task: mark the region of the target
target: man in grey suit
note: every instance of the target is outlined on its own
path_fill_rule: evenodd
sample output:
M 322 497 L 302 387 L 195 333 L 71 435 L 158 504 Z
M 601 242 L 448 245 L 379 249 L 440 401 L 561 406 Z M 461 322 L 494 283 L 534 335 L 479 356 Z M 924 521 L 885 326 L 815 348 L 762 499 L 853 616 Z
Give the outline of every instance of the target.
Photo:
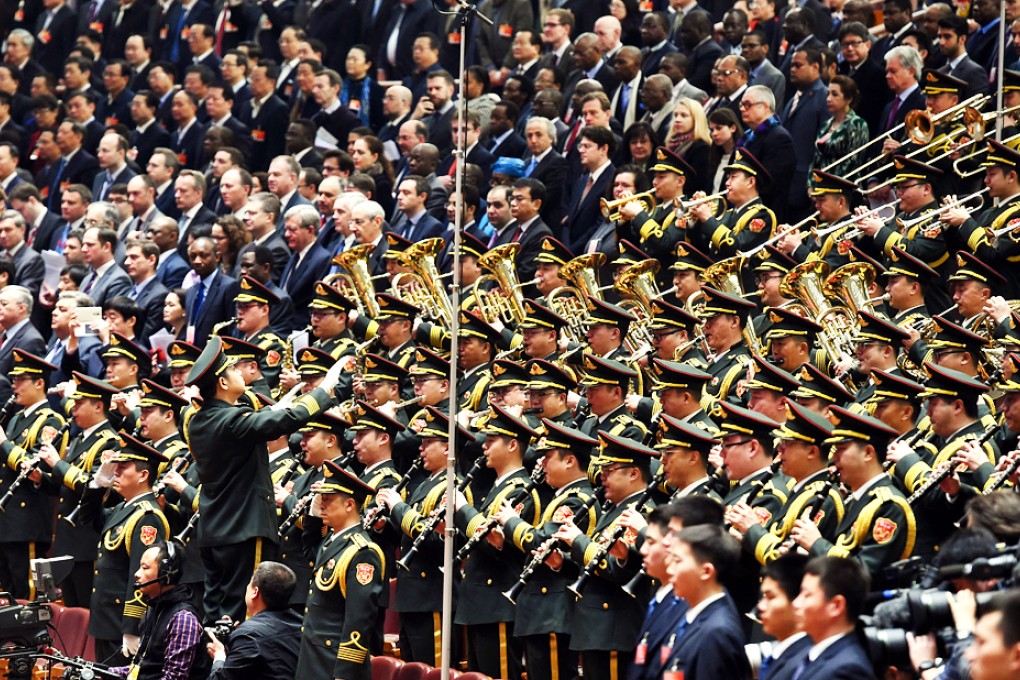
M 687 57 L 678 51 L 663 56 L 660 62 L 659 73 L 667 76 L 671 81 L 673 88 L 672 102 L 674 103 L 684 98 L 689 98 L 703 103 L 708 97 L 707 92 L 693 85 L 686 79 Z
M 95 203 L 90 205 L 84 222 L 89 226 L 82 237 L 82 254 L 90 270 L 82 282 L 81 291 L 92 298 L 96 306 L 101 306 L 109 299 L 118 295 L 124 295 L 131 289 L 132 285 L 127 273 L 116 263 L 114 254 L 117 243 L 117 235 L 113 228 L 119 218 L 116 208 L 107 203 Z
M 946 63 L 938 70 L 968 83 L 968 89 L 964 94 L 964 98 L 979 94 L 987 93 L 990 88 L 988 72 L 968 55 L 966 48 L 968 37 L 968 20 L 954 14 L 938 21 L 938 42 L 939 48 L 946 57 Z
M 136 340 L 145 346 L 149 345 L 149 337 L 163 326 L 162 309 L 168 290 L 157 277 L 157 265 L 160 253 L 159 246 L 148 240 L 137 240 L 133 239 L 128 241 L 126 249 L 125 267 L 133 285 L 126 295 L 133 300 L 142 311 L 142 318 L 136 321 Z
M 0 293 L 0 329 L 2 333 L 0 344 L 0 375 L 5 376 L 9 374 L 13 366 L 13 349 L 17 348 L 38 356 L 46 356 L 46 343 L 30 321 L 33 304 L 32 294 L 25 287 L 12 285 L 4 288 Z M 4 381 L 5 394 L 0 394 L 5 401 L 10 394 L 9 385 Z
M 138 232 L 144 234 L 156 218 L 164 215 L 155 205 L 155 195 L 156 185 L 154 180 L 147 174 L 142 174 L 131 178 L 127 184 L 128 200 L 133 217 L 118 237 L 121 242 L 126 243 L 133 233 Z
M 25 244 L 26 223 L 24 217 L 18 212 L 14 210 L 5 210 L 0 215 L 0 247 L 14 260 L 15 270 L 13 283 L 24 287 L 30 291 L 34 297 L 38 296 L 45 273 L 45 266 L 40 254 Z
M 769 47 L 768 38 L 764 32 L 756 30 L 745 34 L 741 44 L 741 54 L 750 66 L 748 85 L 763 85 L 772 90 L 775 94 L 777 102 L 785 102 L 785 96 L 786 80 L 781 71 L 768 60 Z

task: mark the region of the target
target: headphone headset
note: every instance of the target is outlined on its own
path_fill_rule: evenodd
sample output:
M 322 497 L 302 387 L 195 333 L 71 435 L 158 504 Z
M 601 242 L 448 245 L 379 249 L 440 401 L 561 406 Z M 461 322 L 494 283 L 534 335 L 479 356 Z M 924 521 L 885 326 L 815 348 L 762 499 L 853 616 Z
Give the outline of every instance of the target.
M 166 547 L 167 557 L 159 561 L 157 580 L 164 585 L 174 585 L 179 582 L 182 570 L 182 564 L 184 556 L 183 550 L 175 541 L 171 540 L 166 543 Z

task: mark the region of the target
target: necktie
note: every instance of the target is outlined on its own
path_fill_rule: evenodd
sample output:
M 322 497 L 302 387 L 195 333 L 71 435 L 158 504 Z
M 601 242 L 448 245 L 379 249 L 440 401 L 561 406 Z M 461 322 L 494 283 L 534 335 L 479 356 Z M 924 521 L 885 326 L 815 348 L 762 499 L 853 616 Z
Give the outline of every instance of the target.
M 91 271 L 88 276 L 88 281 L 83 288 L 83 292 L 87 294 L 90 293 L 98 277 L 95 271 Z
M 179 221 L 179 243 L 183 241 L 187 234 L 187 230 L 190 219 L 187 215 L 182 215 Z
M 792 115 L 796 109 L 799 104 L 801 97 L 802 93 L 801 91 L 797 91 L 791 103 L 790 109 L 788 115 Z
M 172 42 L 170 60 L 173 62 L 177 62 L 179 57 L 180 51 L 181 33 L 185 24 L 187 12 L 182 5 L 180 18 L 176 28 L 172 37 Z
M 581 127 L 581 119 L 578 119 L 573 126 L 562 151 L 566 154 L 572 148 L 579 134 Z
M 64 226 L 57 241 L 55 250 L 60 254 L 63 254 L 66 244 L 67 237 L 69 233 L 71 226 L 69 222 L 64 224 Z
M 136 285 L 132 287 L 129 296 L 132 300 L 137 300 L 140 293 L 140 288 Z
M 101 188 L 99 196 L 97 200 L 105 200 L 111 183 L 111 176 L 108 171 L 103 173 L 105 174 L 103 184 Z
M 805 656 L 801 663 L 796 668 L 792 677 L 792 680 L 798 680 L 804 673 L 806 669 L 810 663 L 810 656 Z
M 627 111 L 629 107 L 630 97 L 630 85 L 625 83 L 621 92 L 621 113 L 625 116 Z
M 895 121 L 898 111 L 900 107 L 900 101 L 899 97 L 895 97 L 893 101 L 891 106 L 889 115 L 888 115 L 885 126 L 884 131 L 890 130 L 893 126 L 893 121 Z
M 47 355 L 46 361 L 52 364 L 59 366 L 63 355 L 63 343 L 58 340 L 54 345 Z
M 579 203 L 583 203 L 586 198 L 591 190 L 593 186 L 593 176 L 589 172 Z
M 197 285 L 197 289 L 192 311 L 190 322 L 192 326 L 197 325 L 200 315 L 206 293 L 205 288 L 205 284 L 203 281 L 199 281 Z
M 774 660 L 772 655 L 767 655 L 762 659 L 760 667 L 758 676 L 758 680 L 766 680 L 768 672 L 769 667 Z
M 537 159 L 533 155 L 525 170 L 524 175 L 529 178 L 537 166 Z
M 59 189 L 61 177 L 66 164 L 66 159 L 62 156 L 58 163 L 54 178 L 50 186 L 49 206 L 51 210 L 54 209 L 54 205 Z
M 216 56 L 222 56 L 223 41 L 225 30 L 225 26 L 228 20 L 230 9 L 225 4 L 217 23 L 214 49 Z
M 513 237 L 511 241 L 515 243 L 519 242 L 522 235 L 522 229 L 519 224 L 515 229 Z

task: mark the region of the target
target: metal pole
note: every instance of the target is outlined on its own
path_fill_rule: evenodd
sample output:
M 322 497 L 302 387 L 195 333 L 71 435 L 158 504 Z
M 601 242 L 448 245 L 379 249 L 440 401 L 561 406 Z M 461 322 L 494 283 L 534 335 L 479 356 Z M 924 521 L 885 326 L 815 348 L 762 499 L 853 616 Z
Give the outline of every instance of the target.
M 1006 40 L 1006 5 L 1005 0 L 1000 0 L 1000 22 L 998 34 L 998 57 L 996 66 L 997 88 L 997 111 L 1004 111 L 1003 97 L 1004 98 L 1003 88 L 1005 60 L 1005 51 L 1007 47 Z M 996 131 L 995 135 L 996 141 L 1001 143 L 1002 139 L 1003 121 L 1003 116 L 996 116 Z

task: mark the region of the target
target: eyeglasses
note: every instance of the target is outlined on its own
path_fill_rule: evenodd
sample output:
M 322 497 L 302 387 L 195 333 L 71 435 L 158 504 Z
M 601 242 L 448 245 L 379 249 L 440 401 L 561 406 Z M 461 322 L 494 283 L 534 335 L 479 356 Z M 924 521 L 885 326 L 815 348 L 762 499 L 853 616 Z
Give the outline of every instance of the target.
M 412 385 L 422 385 L 428 382 L 432 381 L 441 380 L 441 378 L 437 376 L 423 376 L 419 377 L 415 377 L 411 379 Z
M 860 40 L 854 41 L 846 41 L 841 43 L 841 48 L 856 48 L 863 44 L 866 41 Z
M 543 25 L 543 27 L 556 27 L 564 25 L 557 22 L 554 22 L 546 21 Z
M 898 193 L 903 192 L 907 190 L 921 185 L 922 184 L 918 182 L 910 184 L 900 184 L 896 186 L 894 190 Z
M 611 474 L 616 471 L 636 467 L 635 465 L 631 464 L 619 464 L 621 465 L 607 466 L 600 467 L 600 471 L 603 476 L 607 476 Z
M 740 440 L 728 443 L 721 444 L 721 449 L 726 449 L 747 444 L 754 440 L 750 439 L 743 439 L 745 440 Z
M 724 77 L 728 77 L 739 71 L 739 69 L 734 69 L 716 70 L 712 69 L 712 76 L 717 77 L 721 76 Z
M 746 100 L 742 100 L 739 105 L 739 108 L 744 110 L 749 109 L 755 106 L 764 103 L 762 102 L 756 102 L 752 101 L 750 102 Z

